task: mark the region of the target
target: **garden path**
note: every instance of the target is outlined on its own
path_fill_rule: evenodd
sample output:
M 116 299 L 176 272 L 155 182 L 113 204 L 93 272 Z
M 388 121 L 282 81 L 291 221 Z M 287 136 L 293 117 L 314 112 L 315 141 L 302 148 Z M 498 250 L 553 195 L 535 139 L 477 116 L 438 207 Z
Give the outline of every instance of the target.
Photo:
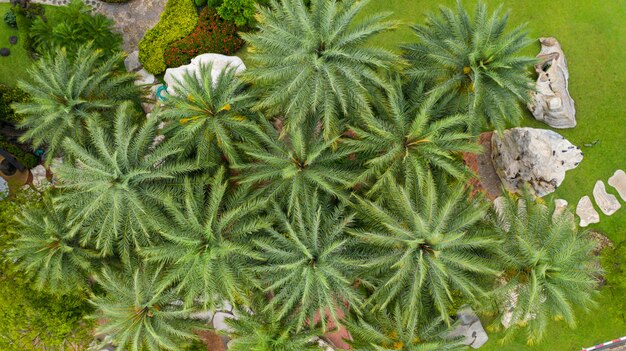
M 112 19 L 115 23 L 114 27 L 123 37 L 125 51 L 130 53 L 138 49 L 138 43 L 143 37 L 146 31 L 154 26 L 159 20 L 161 12 L 163 11 L 167 0 L 133 0 L 127 3 L 119 4 L 112 4 L 104 3 L 98 0 L 83 0 L 86 4 L 94 8 L 96 12 L 100 13 Z M 68 5 L 69 0 L 30 0 L 34 3 L 40 3 L 45 5 L 60 6 Z M 0 3 L 9 3 L 11 0 L 0 0 Z

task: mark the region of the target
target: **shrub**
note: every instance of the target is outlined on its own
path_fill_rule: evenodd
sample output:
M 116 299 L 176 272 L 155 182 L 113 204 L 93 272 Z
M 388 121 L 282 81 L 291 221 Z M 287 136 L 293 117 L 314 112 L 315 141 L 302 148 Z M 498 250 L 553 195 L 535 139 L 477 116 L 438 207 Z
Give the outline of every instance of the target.
M 224 19 L 228 21 L 232 21 L 239 26 L 250 24 L 254 21 L 255 9 L 256 0 L 224 0 L 222 4 L 218 9 L 219 15 Z
M 174 42 L 168 47 L 165 53 L 165 61 L 168 67 L 177 67 L 189 63 L 192 58 L 203 53 L 217 53 L 229 55 L 233 54 L 243 46 L 244 42 L 237 33 L 237 28 L 233 23 L 225 21 L 216 13 L 214 9 L 207 7 L 201 12 L 198 25 L 190 35 L 184 38 Z
M 158 24 L 147 32 L 139 44 L 139 60 L 147 71 L 153 74 L 159 74 L 166 70 L 166 65 L 164 56 L 167 46 L 171 43 L 190 34 L 194 29 L 198 22 L 198 17 L 194 3 L 190 0 L 169 0 L 167 4 Z
M 224 0 L 208 0 L 207 2 L 207 6 L 214 8 L 217 8 L 222 5 L 223 1 Z
M 22 119 L 22 115 L 16 115 L 14 110 L 11 106 L 12 103 L 17 102 L 24 102 L 28 101 L 29 97 L 27 93 L 16 87 L 11 87 L 1 84 L 0 85 L 0 122 L 4 121 L 10 123 L 15 124 L 19 123 Z
M 196 6 L 199 7 L 206 5 L 207 5 L 207 0 L 194 0 Z
M 39 161 L 37 157 L 31 153 L 23 151 L 22 149 L 16 146 L 5 140 L 0 137 L 0 148 L 11 154 L 24 166 L 29 169 L 33 168 L 39 164 Z
M 4 21 L 8 26 L 13 28 L 17 28 L 17 20 L 16 15 L 11 8 L 4 14 Z

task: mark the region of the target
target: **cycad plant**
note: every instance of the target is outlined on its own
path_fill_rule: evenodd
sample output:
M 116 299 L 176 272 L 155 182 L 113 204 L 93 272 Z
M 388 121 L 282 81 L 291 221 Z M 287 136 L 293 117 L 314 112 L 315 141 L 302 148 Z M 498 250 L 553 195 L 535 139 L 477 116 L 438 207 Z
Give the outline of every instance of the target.
M 382 116 L 368 119 L 363 128 L 351 127 L 354 137 L 345 141 L 348 146 L 364 155 L 366 170 L 355 180 L 355 184 L 362 183 L 371 184 L 370 194 L 383 191 L 392 184 L 401 183 L 408 177 L 421 181 L 429 171 L 442 171 L 458 179 L 464 178 L 469 172 L 461 160 L 461 152 L 480 152 L 480 147 L 472 142 L 472 136 L 462 131 L 467 119 L 467 115 L 456 115 L 438 118 L 441 113 L 431 100 L 420 103 L 414 100 L 424 97 L 403 92 L 399 81 L 395 81 L 394 88 L 388 92 L 388 107 Z
M 346 211 L 342 205 L 333 205 L 329 199 L 314 193 L 301 195 L 290 215 L 276 204 L 273 210 L 277 222 L 276 226 L 268 229 L 266 235 L 254 241 L 263 260 L 254 270 L 260 277 L 265 291 L 273 295 L 265 310 L 276 309 L 275 317 L 280 319 L 294 317 L 296 332 L 320 319 L 321 326 L 324 331 L 328 330 L 328 319 L 338 324 L 339 319 L 337 311 L 348 306 L 356 311 L 362 306 L 362 298 L 355 288 L 357 261 L 350 252 L 351 238 L 346 231 L 352 224 L 352 214 Z
M 238 138 L 238 131 L 245 125 L 249 124 L 245 116 L 247 112 L 246 97 L 244 90 L 244 85 L 236 76 L 235 68 L 230 67 L 221 72 L 216 78 L 212 77 L 212 64 L 200 66 L 197 72 L 192 75 L 185 73 L 182 80 L 176 82 L 174 93 L 168 96 L 165 102 L 166 107 L 159 116 L 165 120 L 173 122 L 173 131 L 177 140 L 194 154 L 199 164 L 214 164 L 220 162 L 220 156 L 225 157 L 231 164 L 239 162 L 238 151 L 234 145 Z
M 576 323 L 574 309 L 588 309 L 596 303 L 592 300 L 596 292 L 597 282 L 596 278 L 601 274 L 600 266 L 592 252 L 594 244 L 589 238 L 587 231 L 580 231 L 570 217 L 566 215 L 553 216 L 553 208 L 537 202 L 527 194 L 520 197 L 509 195 L 505 197 L 504 205 L 494 213 L 495 223 L 503 240 L 503 246 L 505 269 L 499 280 L 499 286 L 495 292 L 497 306 L 502 312 L 492 326 L 498 329 L 500 322 L 509 326 L 504 341 L 509 340 L 517 329 L 526 329 L 528 344 L 535 344 L 543 339 L 549 320 L 563 320 L 571 327 L 575 327 Z
M 61 187 L 65 190 L 58 200 L 65 207 L 71 210 L 71 223 L 80 226 L 80 242 L 95 247 L 105 256 L 116 254 L 125 259 L 129 258 L 134 248 L 150 245 L 155 239 L 144 224 L 147 218 L 159 215 L 154 212 L 154 198 L 158 198 L 166 188 L 175 186 L 185 174 L 196 169 L 191 164 L 172 161 L 181 150 L 168 141 L 154 145 L 158 130 L 158 122 L 155 118 L 146 120 L 143 125 L 133 125 L 131 121 L 134 110 L 130 103 L 123 103 L 113 116 L 113 129 L 105 128 L 94 120 L 87 121 L 85 134 L 89 144 L 82 145 L 74 139 L 66 138 L 64 148 L 74 162 L 65 162 L 58 171 Z
M 143 351 L 159 351 L 163 350 L 180 351 L 185 350 L 184 345 L 198 339 L 194 331 L 206 329 L 206 325 L 200 321 L 190 318 L 192 310 L 183 307 L 177 300 L 177 295 L 171 290 L 162 291 L 159 287 L 161 276 L 161 269 L 154 267 L 141 267 L 125 274 L 118 274 L 105 269 L 98 277 L 98 281 L 104 290 L 104 294 L 93 298 L 92 302 L 99 310 L 94 317 L 105 322 L 97 330 L 98 334 L 110 335 L 116 346 L 116 350 Z
M 19 268 L 34 278 L 35 287 L 40 290 L 50 291 L 61 294 L 74 292 L 87 288 L 88 275 L 93 267 L 93 263 L 98 257 L 97 252 L 90 250 L 79 245 L 75 228 L 70 227 L 67 211 L 60 209 L 53 201 L 50 196 L 46 195 L 41 204 L 26 207 L 17 218 L 17 230 L 18 237 L 10 254 L 12 258 L 16 260 Z
M 238 313 L 236 318 L 227 318 L 226 322 L 230 330 L 225 334 L 230 338 L 229 351 L 322 351 L 321 347 L 317 344 L 316 339 L 322 336 L 322 331 L 314 325 L 298 332 L 293 320 L 286 318 L 279 318 L 276 306 L 266 310 L 267 299 L 259 296 L 255 301 L 250 311 L 244 309 Z
M 482 231 L 480 225 L 487 212 L 486 207 L 477 200 L 471 201 L 463 183 L 451 184 L 437 184 L 429 174 L 421 183 L 409 178 L 403 187 L 394 184 L 388 187 L 377 203 L 359 198 L 355 204 L 364 227 L 351 230 L 354 236 L 371 248 L 371 256 L 366 265 L 369 272 L 378 275 L 379 282 L 371 297 L 377 309 L 383 310 L 395 303 L 402 303 L 404 316 L 407 325 L 417 326 L 415 318 L 432 305 L 444 321 L 449 322 L 451 307 L 460 298 L 474 301 L 486 295 L 485 287 L 481 284 L 485 279 L 498 273 L 492 262 L 492 254 L 501 243 Z
M 248 129 L 246 142 L 240 144 L 240 148 L 248 158 L 247 162 L 235 168 L 239 173 L 238 180 L 245 184 L 256 184 L 262 186 L 266 191 L 267 196 L 287 202 L 290 209 L 294 207 L 297 200 L 302 194 L 316 188 L 348 202 L 349 196 L 347 191 L 357 174 L 352 168 L 346 165 L 346 161 L 351 152 L 348 148 L 335 146 L 340 143 L 340 138 L 335 138 L 325 141 L 317 128 L 310 128 L 303 126 L 298 130 L 288 132 L 283 135 L 269 121 L 261 120 L 258 127 Z
M 20 140 L 24 142 L 30 142 L 34 148 L 45 147 L 47 165 L 60 152 L 63 140 L 68 137 L 79 143 L 84 142 L 88 120 L 104 125 L 111 125 L 104 116 L 115 110 L 120 101 L 137 99 L 140 95 L 140 89 L 134 84 L 135 74 L 117 72 L 116 68 L 122 65 L 123 58 L 122 54 L 116 54 L 105 60 L 102 51 L 93 49 L 90 44 L 79 48 L 75 56 L 68 55 L 66 49 L 59 49 L 35 63 L 29 71 L 31 81 L 19 83 L 19 87 L 30 95 L 30 101 L 13 105 L 17 113 L 25 116 L 19 127 L 26 130 Z
M 166 241 L 154 247 L 146 248 L 143 252 L 149 263 L 166 263 L 168 268 L 163 274 L 160 286 L 164 288 L 174 287 L 188 306 L 201 302 L 204 308 L 215 309 L 225 298 L 234 304 L 248 304 L 252 284 L 248 278 L 247 269 L 251 266 L 251 258 L 259 258 L 246 243 L 250 236 L 272 224 L 261 211 L 265 208 L 265 200 L 251 199 L 250 192 L 243 187 L 235 190 L 225 177 L 223 167 L 212 178 L 204 177 L 194 180 L 185 178 L 182 194 L 174 193 L 166 195 L 163 199 L 163 205 L 167 216 L 150 218 L 151 225 Z
M 519 103 L 529 101 L 532 84 L 529 73 L 529 67 L 535 63 L 535 58 L 520 56 L 519 52 L 531 42 L 523 26 L 518 27 L 509 32 L 505 31 L 508 21 L 508 14 L 501 16 L 499 9 L 489 15 L 485 3 L 478 3 L 472 18 L 458 0 L 456 10 L 442 7 L 439 15 L 428 14 L 424 25 L 416 25 L 412 27 L 418 38 L 418 43 L 404 47 L 406 55 L 412 67 L 406 73 L 416 81 L 430 82 L 433 96 L 455 96 L 453 103 L 460 112 L 468 112 L 474 118 L 469 124 L 470 130 L 477 131 L 486 128 L 504 129 L 507 125 L 519 125 L 523 110 Z
M 440 351 L 463 350 L 467 348 L 457 340 L 446 338 L 445 334 L 448 328 L 439 317 L 428 320 L 422 320 L 417 328 L 413 326 L 407 326 L 403 318 L 402 305 L 396 304 L 386 310 L 368 313 L 361 317 L 352 315 L 345 323 L 351 337 L 350 344 L 353 350 L 358 351 Z
M 340 134 L 343 118 L 371 114 L 370 98 L 372 91 L 388 86 L 377 71 L 390 69 L 398 64 L 396 56 L 385 50 L 365 44 L 376 35 L 388 31 L 394 27 L 394 23 L 383 21 L 387 14 L 379 14 L 361 21 L 356 19 L 368 1 L 312 0 L 309 7 L 301 0 L 271 0 L 268 8 L 260 7 L 259 31 L 242 35 L 250 46 L 252 67 L 245 74 L 258 90 L 261 98 L 258 107 L 268 111 L 273 116 L 285 114 L 288 129 L 295 129 L 309 118 L 321 122 L 326 141 Z

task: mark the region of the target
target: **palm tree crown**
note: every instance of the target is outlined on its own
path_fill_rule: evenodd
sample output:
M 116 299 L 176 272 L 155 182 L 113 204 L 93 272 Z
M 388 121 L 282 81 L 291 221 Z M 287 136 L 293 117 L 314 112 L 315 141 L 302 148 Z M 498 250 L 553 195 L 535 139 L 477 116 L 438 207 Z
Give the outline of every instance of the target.
M 67 211 L 59 209 L 48 195 L 46 195 L 41 206 L 31 206 L 26 208 L 17 219 L 19 224 L 17 231 L 19 237 L 15 244 L 15 249 L 11 252 L 11 256 L 16 259 L 20 268 L 34 276 L 35 286 L 41 290 L 49 290 L 59 293 L 81 290 L 87 287 L 87 277 L 89 270 L 93 267 L 92 263 L 97 257 L 97 253 L 80 246 L 76 237 L 76 228 L 71 228 L 68 223 Z
M 274 294 L 266 309 L 277 308 L 277 318 L 294 316 L 298 330 L 315 320 L 316 316 L 320 316 L 322 328 L 326 331 L 328 315 L 334 322 L 338 322 L 337 309 L 343 309 L 347 303 L 353 309 L 359 309 L 362 300 L 354 287 L 356 262 L 349 253 L 350 238 L 346 232 L 352 221 L 352 215 L 345 212 L 343 206 L 332 206 L 326 201 L 319 201 L 317 193 L 307 195 L 303 194 L 296 203 L 293 213 L 289 216 L 277 204 L 273 210 L 277 220 L 277 226 L 267 230 L 267 237 L 258 239 L 254 241 L 264 259 L 263 264 L 254 268 L 264 282 L 265 290 Z
M 385 87 L 386 83 L 378 74 L 378 69 L 388 69 L 397 62 L 396 57 L 388 51 L 363 45 L 372 37 L 393 28 L 393 23 L 382 21 L 387 15 L 378 15 L 359 22 L 355 19 L 368 1 L 311 0 L 310 9 L 301 0 L 271 0 L 269 8 L 260 8 L 259 31 L 242 35 L 251 47 L 250 60 L 254 63 L 245 75 L 262 90 L 259 108 L 268 109 L 272 115 L 286 114 L 288 128 L 296 128 L 308 118 L 322 121 L 325 140 L 338 135 L 341 130 L 340 116 L 347 116 L 371 113 L 369 97 L 371 90 Z
M 412 26 L 420 42 L 405 47 L 406 55 L 412 66 L 407 73 L 417 81 L 429 81 L 433 86 L 432 94 L 440 96 L 451 95 L 456 97 L 455 105 L 462 111 L 467 111 L 477 119 L 470 123 L 470 130 L 479 131 L 483 128 L 494 127 L 499 130 L 505 129 L 506 124 L 518 125 L 523 113 L 519 103 L 529 101 L 532 84 L 527 68 L 535 62 L 535 58 L 517 56 L 518 52 L 531 42 L 522 26 L 508 33 L 504 31 L 508 21 L 508 15 L 500 16 L 499 8 L 489 17 L 486 7 L 483 3 L 478 3 L 472 19 L 458 0 L 456 11 L 441 7 L 439 16 L 431 14 L 426 17 L 426 24 Z
M 435 306 L 444 321 L 449 321 L 449 314 L 454 294 L 459 293 L 466 298 L 473 299 L 485 294 L 480 282 L 487 275 L 494 275 L 498 272 L 490 265 L 489 252 L 495 251 L 498 241 L 481 232 L 477 224 L 486 216 L 486 208 L 477 201 L 467 201 L 468 194 L 461 182 L 451 186 L 437 186 L 429 174 L 425 181 L 420 184 L 413 180 L 408 180 L 404 188 L 394 185 L 387 188 L 380 202 L 376 203 L 362 199 L 358 200 L 356 204 L 363 222 L 367 223 L 367 227 L 352 230 L 354 235 L 373 249 L 368 265 L 382 276 L 382 280 L 372 298 L 379 308 L 383 309 L 393 302 L 402 302 L 404 318 L 410 320 L 421 314 L 427 306 Z
M 77 142 L 83 143 L 88 120 L 98 121 L 105 126 L 109 122 L 99 114 L 108 114 L 117 107 L 120 101 L 137 99 L 141 90 L 134 84 L 135 74 L 117 72 L 116 68 L 123 63 L 122 53 L 112 55 L 105 60 L 102 51 L 93 49 L 89 44 L 79 48 L 75 56 L 69 56 L 65 49 L 60 49 L 36 62 L 30 70 L 31 82 L 20 82 L 18 86 L 30 95 L 30 102 L 13 104 L 16 112 L 24 115 L 24 121 L 18 126 L 26 130 L 20 140 L 31 142 L 34 148 L 45 146 L 47 150 L 46 162 L 48 163 L 58 154 L 65 138 L 70 137 Z
M 171 290 L 163 291 L 159 290 L 160 269 L 139 268 L 129 274 L 132 278 L 105 270 L 99 275 L 98 279 L 105 291 L 105 295 L 95 297 L 92 302 L 98 309 L 97 318 L 106 322 L 98 329 L 98 333 L 110 335 L 117 346 L 116 350 L 145 351 L 159 351 L 164 350 L 181 351 L 186 349 L 182 346 L 198 337 L 192 331 L 206 329 L 206 325 L 189 317 L 192 311 L 183 307 L 176 301 L 177 297 Z
M 504 260 L 506 269 L 500 280 L 504 285 L 497 290 L 499 308 L 506 308 L 510 314 L 508 323 L 512 325 L 505 340 L 511 337 L 517 328 L 527 326 L 527 343 L 532 344 L 541 341 L 550 318 L 564 321 L 573 328 L 576 324 L 574 307 L 586 309 L 594 305 L 593 298 L 597 282 L 596 278 L 600 273 L 600 266 L 591 251 L 595 248 L 586 231 L 579 232 L 575 223 L 567 215 L 553 216 L 553 208 L 538 203 L 527 195 L 520 197 L 506 196 L 504 204 L 493 217 L 498 219 L 497 227 L 503 239 Z M 506 318 L 504 313 L 493 323 L 498 324 Z
M 438 114 L 435 107 L 429 102 L 422 103 L 419 109 L 415 110 L 416 101 L 407 101 L 401 89 L 400 84 L 396 83 L 393 89 L 389 91 L 389 108 L 383 118 L 377 117 L 368 119 L 366 128 L 351 128 L 355 136 L 354 140 L 348 139 L 345 143 L 368 158 L 365 164 L 367 169 L 356 179 L 355 183 L 365 182 L 373 184 L 370 193 L 384 191 L 386 187 L 396 183 L 403 183 L 406 175 L 421 181 L 429 170 L 442 170 L 456 178 L 463 178 L 469 172 L 459 159 L 462 152 L 477 152 L 481 149 L 472 142 L 471 135 L 460 131 L 465 125 L 466 115 L 457 115 L 436 119 L 432 117 Z
M 163 200 L 163 205 L 168 216 L 150 218 L 152 227 L 168 241 L 142 251 L 150 262 L 162 262 L 168 264 L 169 269 L 163 276 L 162 287 L 174 286 L 177 292 L 181 293 L 187 305 L 191 305 L 199 299 L 205 307 L 213 309 L 225 299 L 237 304 L 249 302 L 248 297 L 251 284 L 247 278 L 245 270 L 249 265 L 247 261 L 256 256 L 244 242 L 248 236 L 272 224 L 260 213 L 265 207 L 265 201 L 249 199 L 249 192 L 242 188 L 232 191 L 231 187 L 225 179 L 224 170 L 220 169 L 208 182 L 205 177 L 198 180 L 185 179 L 182 194 L 167 194 Z
M 68 154 L 74 159 L 76 163 L 63 163 L 58 172 L 62 188 L 66 190 L 60 197 L 60 203 L 71 210 L 72 222 L 81 226 L 81 244 L 92 244 L 105 255 L 118 254 L 127 259 L 133 248 L 147 246 L 153 239 L 144 224 L 146 218 L 156 215 L 149 199 L 158 197 L 160 193 L 178 178 L 196 168 L 186 163 L 168 162 L 181 151 L 167 140 L 154 146 L 154 140 L 158 130 L 158 120 L 149 118 L 142 126 L 131 125 L 130 121 L 133 110 L 129 102 L 120 106 L 114 117 L 114 130 L 104 128 L 96 122 L 91 120 L 87 122 L 86 135 L 90 143 L 84 146 L 71 139 L 66 139 L 64 146 Z
M 234 146 L 237 137 L 237 133 L 241 126 L 247 124 L 245 115 L 246 111 L 244 84 L 236 76 L 235 68 L 228 68 L 223 71 L 214 79 L 212 75 L 212 64 L 200 66 L 196 74 L 185 73 L 182 80 L 177 82 L 175 94 L 169 95 L 165 103 L 166 107 L 160 115 L 163 119 L 174 123 L 175 137 L 188 149 L 192 149 L 196 156 L 198 162 L 203 164 L 219 162 L 220 154 L 231 162 L 238 162 L 238 153 Z

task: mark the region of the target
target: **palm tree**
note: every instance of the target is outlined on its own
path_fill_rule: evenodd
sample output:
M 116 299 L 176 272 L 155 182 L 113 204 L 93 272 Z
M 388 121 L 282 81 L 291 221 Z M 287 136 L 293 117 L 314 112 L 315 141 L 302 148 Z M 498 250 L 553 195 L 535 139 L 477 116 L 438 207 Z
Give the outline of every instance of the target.
M 249 236 L 272 224 L 261 212 L 265 207 L 265 201 L 251 199 L 249 191 L 242 187 L 235 189 L 226 181 L 223 167 L 210 180 L 205 177 L 198 180 L 185 179 L 182 194 L 175 193 L 167 194 L 163 200 L 166 216 L 149 218 L 152 227 L 168 241 L 142 251 L 149 262 L 166 263 L 169 268 L 164 274 L 160 286 L 163 288 L 174 287 L 189 307 L 200 299 L 205 308 L 214 309 L 225 299 L 235 304 L 249 304 L 249 292 L 252 285 L 248 278 L 245 270 L 250 264 L 250 259 L 259 257 L 244 243 Z
M 46 163 L 50 163 L 60 150 L 64 139 L 69 137 L 80 143 L 84 142 L 85 129 L 88 121 L 96 121 L 104 126 L 110 124 L 105 116 L 116 108 L 120 101 L 138 99 L 141 90 L 134 84 L 135 74 L 121 73 L 116 69 L 122 64 L 123 58 L 121 53 L 113 55 L 106 60 L 102 51 L 93 49 L 90 45 L 80 46 L 75 56 L 69 55 L 65 49 L 59 49 L 35 63 L 29 71 L 31 82 L 19 82 L 19 87 L 30 95 L 30 101 L 13 105 L 16 112 L 25 116 L 19 127 L 26 130 L 21 138 L 21 142 L 31 142 L 34 149 L 45 146 L 47 150 Z
M 391 351 L 395 350 L 406 351 L 434 351 L 463 350 L 467 348 L 457 340 L 445 339 L 445 333 L 448 329 L 440 318 L 422 321 L 417 328 L 407 326 L 403 317 L 401 304 L 397 304 L 387 310 L 367 314 L 363 317 L 353 316 L 345 322 L 352 339 L 349 343 L 355 351 Z
M 17 230 L 18 237 L 10 254 L 17 262 L 17 267 L 34 277 L 35 287 L 40 290 L 52 291 L 59 294 L 76 292 L 87 288 L 88 275 L 93 266 L 93 262 L 98 256 L 96 252 L 80 246 L 76 237 L 76 228 L 72 228 L 69 224 L 67 211 L 60 209 L 47 194 L 41 204 L 26 207 L 17 218 Z
M 326 141 L 336 136 L 341 132 L 342 117 L 349 117 L 372 113 L 370 105 L 370 95 L 372 91 L 386 87 L 386 83 L 379 75 L 379 70 L 386 70 L 398 64 L 397 57 L 388 51 L 366 45 L 367 41 L 378 34 L 386 32 L 395 27 L 393 22 L 383 22 L 387 14 L 379 14 L 361 21 L 355 20 L 368 1 L 312 0 L 309 8 L 302 0 L 271 0 L 268 8 L 260 7 L 259 31 L 241 35 L 250 46 L 252 67 L 245 74 L 248 80 L 254 83 L 260 92 L 261 99 L 257 108 L 269 111 L 270 115 L 286 115 L 288 128 L 293 129 L 304 123 L 307 118 L 321 121 Z
M 264 308 L 267 302 L 264 298 L 257 298 L 254 303 L 250 311 L 244 310 L 237 314 L 237 318 L 227 318 L 226 323 L 231 330 L 226 335 L 230 337 L 229 348 L 230 351 L 319 351 L 324 350 L 315 342 L 322 334 L 321 330 L 315 326 L 304 330 L 296 331 L 297 328 L 293 320 L 282 318 L 278 318 L 278 310 L 274 307 L 267 309 Z
M 173 145 L 170 139 L 156 145 L 154 141 L 158 130 L 158 119 L 149 119 L 141 126 L 131 125 L 130 121 L 133 111 L 130 103 L 124 103 L 119 108 L 113 119 L 113 130 L 104 128 L 94 120 L 87 120 L 85 137 L 90 143 L 83 146 L 77 141 L 67 137 L 64 143 L 64 149 L 75 162 L 65 162 L 58 171 L 61 187 L 66 190 L 59 198 L 60 204 L 71 210 L 71 224 L 80 226 L 80 242 L 84 245 L 92 245 L 105 256 L 116 254 L 128 261 L 133 249 L 149 245 L 159 238 L 152 237 L 144 222 L 152 216 L 157 216 L 152 199 L 157 198 L 180 177 L 190 171 L 195 170 L 195 166 L 180 162 L 170 162 L 181 150 Z
M 177 295 L 171 290 L 163 291 L 159 288 L 162 271 L 157 267 L 152 268 L 138 268 L 126 275 L 118 274 L 105 270 L 98 276 L 98 280 L 105 293 L 92 299 L 92 303 L 97 307 L 98 311 L 94 317 L 106 322 L 98 328 L 97 333 L 111 336 L 116 346 L 116 350 L 145 351 L 159 351 L 163 350 L 182 351 L 185 344 L 198 339 L 192 331 L 206 329 L 206 324 L 190 318 L 192 310 L 184 308 L 177 300 Z
M 366 267 L 370 274 L 374 273 L 380 282 L 370 298 L 381 311 L 395 302 L 402 303 L 405 321 L 409 326 L 416 327 L 415 317 L 423 313 L 426 306 L 433 306 L 440 314 L 444 321 L 449 322 L 449 314 L 452 304 L 457 302 L 454 297 L 459 295 L 465 299 L 474 300 L 487 294 L 480 281 L 498 273 L 490 259 L 500 242 L 480 230 L 480 222 L 486 215 L 487 207 L 476 199 L 468 202 L 469 195 L 463 183 L 436 185 L 431 175 L 427 174 L 426 179 L 420 183 L 409 178 L 403 187 L 392 185 L 387 188 L 379 202 L 373 202 L 360 198 L 354 204 L 365 227 L 352 229 L 352 235 L 372 248 Z
M 337 137 L 324 141 L 319 131 L 303 126 L 298 130 L 291 131 L 282 136 L 268 121 L 263 120 L 259 122 L 259 127 L 249 128 L 246 134 L 246 143 L 241 143 L 240 148 L 248 157 L 248 162 L 239 166 L 234 167 L 240 174 L 237 179 L 244 184 L 259 184 L 265 187 L 269 197 L 287 200 L 290 209 L 294 207 L 298 197 L 304 193 L 317 188 L 347 202 L 349 197 L 346 191 L 358 174 L 345 165 L 345 160 L 352 151 L 345 148 L 335 148 L 341 141 Z
M 416 25 L 412 27 L 420 42 L 405 47 L 406 57 L 412 66 L 407 72 L 415 81 L 431 81 L 433 97 L 448 95 L 456 96 L 454 104 L 462 112 L 467 112 L 476 119 L 470 123 L 470 130 L 478 131 L 486 127 L 493 127 L 499 130 L 504 129 L 507 124 L 518 125 L 523 115 L 519 102 L 528 102 L 533 85 L 528 72 L 529 66 L 535 63 L 535 59 L 518 55 L 519 51 L 531 42 L 523 25 L 510 32 L 505 31 L 508 20 L 508 13 L 501 17 L 499 8 L 489 17 L 485 4 L 479 2 L 472 19 L 458 0 L 456 11 L 442 7 L 439 15 L 429 14 L 424 25 Z
M 492 216 L 497 220 L 496 227 L 503 240 L 504 261 L 506 269 L 498 281 L 502 284 L 496 289 L 495 299 L 497 308 L 504 311 L 494 322 L 493 327 L 498 330 L 500 322 L 512 326 L 505 335 L 505 340 L 511 339 L 515 330 L 526 327 L 528 344 L 533 344 L 542 340 L 548 323 L 551 319 L 563 320 L 571 327 L 575 327 L 576 323 L 574 308 L 588 309 L 596 303 L 592 299 L 596 292 L 597 282 L 596 278 L 601 274 L 600 266 L 592 252 L 594 245 L 586 231 L 579 232 L 575 223 L 566 215 L 552 217 L 553 209 L 534 200 L 527 194 L 519 198 L 510 195 L 505 198 L 504 205 Z
M 263 282 L 264 290 L 273 296 L 267 305 L 265 310 L 276 309 L 275 317 L 280 319 L 294 317 L 297 332 L 319 317 L 322 329 L 326 331 L 329 318 L 337 324 L 339 320 L 337 311 L 349 305 L 351 309 L 358 310 L 362 304 L 361 296 L 354 288 L 356 277 L 357 262 L 350 253 L 351 239 L 346 232 L 352 223 L 352 214 L 346 212 L 342 205 L 333 206 L 326 197 L 320 200 L 316 191 L 311 194 L 302 194 L 297 201 L 291 214 L 286 213 L 279 205 L 275 204 L 273 212 L 277 222 L 276 226 L 266 230 L 267 235 L 254 241 L 263 259 L 262 263 L 253 269 Z
M 238 163 L 239 157 L 234 144 L 238 139 L 238 130 L 250 123 L 246 121 L 247 107 L 244 85 L 236 76 L 235 69 L 231 67 L 223 71 L 214 79 L 212 75 L 212 64 L 200 66 L 196 74 L 192 75 L 186 73 L 181 81 L 177 81 L 175 94 L 170 94 L 165 102 L 166 107 L 160 115 L 164 120 L 174 122 L 174 131 L 178 140 L 196 155 L 198 163 L 206 164 L 208 160 L 214 161 L 209 163 L 220 162 L 220 153 L 231 163 Z
M 404 94 L 399 82 L 396 81 L 393 89 L 388 92 L 389 107 L 383 116 L 367 119 L 366 128 L 350 128 L 355 138 L 346 140 L 345 144 L 364 155 L 367 160 L 365 164 L 366 170 L 355 180 L 355 184 L 371 182 L 370 194 L 383 191 L 394 183 L 403 183 L 406 175 L 421 181 L 429 170 L 440 170 L 456 178 L 463 179 L 469 172 L 460 159 L 461 152 L 480 152 L 480 147 L 472 142 L 472 136 L 461 131 L 465 124 L 467 116 L 461 114 L 436 119 L 440 113 L 430 100 L 419 104 L 415 94 Z M 418 94 L 418 98 L 424 98 Z M 415 106 L 420 106 L 417 110 Z

